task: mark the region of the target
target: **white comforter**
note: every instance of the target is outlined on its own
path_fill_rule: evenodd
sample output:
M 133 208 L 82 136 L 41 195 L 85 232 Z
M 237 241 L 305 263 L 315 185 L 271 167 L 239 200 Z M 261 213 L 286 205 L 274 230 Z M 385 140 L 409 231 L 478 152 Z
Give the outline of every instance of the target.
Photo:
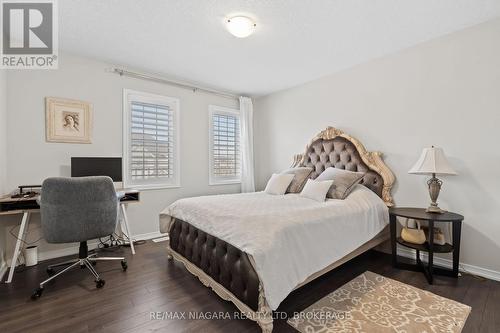
M 388 208 L 376 194 L 359 184 L 354 191 L 344 200 L 329 199 L 324 203 L 301 197 L 297 194 L 271 195 L 262 192 L 239 194 L 207 196 L 182 199 L 175 202 L 163 211 L 160 218 L 160 230 L 167 233 L 172 217 L 183 220 L 204 231 L 229 243 L 253 257 L 256 271 L 263 285 L 266 300 L 274 311 L 294 288 L 312 274 L 326 267 L 354 250 L 372 238 L 388 224 Z

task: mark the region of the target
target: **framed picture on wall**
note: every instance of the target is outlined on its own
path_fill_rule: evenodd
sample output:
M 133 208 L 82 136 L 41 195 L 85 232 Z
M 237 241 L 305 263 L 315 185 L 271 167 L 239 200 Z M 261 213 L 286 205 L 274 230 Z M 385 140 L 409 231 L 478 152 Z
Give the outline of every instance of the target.
M 51 97 L 46 97 L 46 142 L 77 143 L 90 144 L 92 132 L 92 104 L 82 101 Z

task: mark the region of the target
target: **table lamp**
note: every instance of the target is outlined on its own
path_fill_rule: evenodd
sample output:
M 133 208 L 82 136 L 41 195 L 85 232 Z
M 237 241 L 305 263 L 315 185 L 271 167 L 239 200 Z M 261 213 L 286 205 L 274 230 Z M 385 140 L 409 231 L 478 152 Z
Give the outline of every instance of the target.
M 450 165 L 444 153 L 443 149 L 432 146 L 431 148 L 424 148 L 423 152 L 418 160 L 408 173 L 415 174 L 432 175 L 432 178 L 427 181 L 431 202 L 430 206 L 426 210 L 426 212 L 433 213 L 444 213 L 445 211 L 438 207 L 437 201 L 441 187 L 443 182 L 435 176 L 437 175 L 455 175 L 457 174 Z

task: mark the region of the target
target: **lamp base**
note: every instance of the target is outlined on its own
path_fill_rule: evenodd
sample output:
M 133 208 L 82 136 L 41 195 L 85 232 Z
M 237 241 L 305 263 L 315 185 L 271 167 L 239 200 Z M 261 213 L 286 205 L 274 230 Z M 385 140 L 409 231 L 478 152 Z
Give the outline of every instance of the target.
M 432 174 L 432 178 L 428 180 L 427 185 L 428 183 L 429 194 L 431 199 L 431 203 L 430 205 L 426 210 L 426 212 L 431 213 L 436 213 L 440 214 L 446 212 L 439 208 L 437 202 L 437 201 L 440 191 L 442 185 L 442 181 L 437 178 L 435 174 Z
M 437 206 L 431 206 L 433 205 L 429 206 L 426 210 L 427 213 L 434 213 L 441 214 L 446 212 L 446 211 L 442 209 Z

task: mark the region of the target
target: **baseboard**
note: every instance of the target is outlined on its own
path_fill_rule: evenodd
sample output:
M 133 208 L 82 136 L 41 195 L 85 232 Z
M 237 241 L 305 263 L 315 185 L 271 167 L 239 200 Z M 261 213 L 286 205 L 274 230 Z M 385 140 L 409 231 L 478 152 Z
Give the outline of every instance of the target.
M 41 261 L 72 255 L 78 254 L 79 250 L 79 245 L 73 245 L 75 246 L 66 247 L 61 249 L 45 251 L 38 253 L 38 257 L 39 261 Z M 154 238 L 166 236 L 158 231 L 156 232 L 147 233 L 135 235 L 132 238 L 137 241 L 138 240 L 148 240 Z M 97 240 L 88 242 L 88 246 L 89 250 L 96 249 L 99 243 Z M 5 270 L 7 270 L 7 267 L 10 266 L 10 262 L 9 265 L 4 265 L 6 266 Z M 2 272 L 0 269 L 0 276 Z
M 160 237 L 164 237 L 166 235 L 158 231 L 155 232 L 141 234 L 133 236 L 133 239 L 136 240 L 147 240 Z
M 500 281 L 500 272 L 476 266 L 463 263 L 459 263 L 459 270 L 464 273 L 468 273 L 479 276 L 496 281 Z M 412 259 L 415 259 L 416 255 L 415 250 L 410 249 L 406 248 L 398 247 L 398 255 Z M 437 265 L 442 266 L 446 268 L 452 268 L 452 260 L 438 257 L 434 257 L 434 263 Z M 421 252 L 421 257 L 422 261 L 427 262 L 428 257 L 426 252 Z
M 38 253 L 38 260 L 40 261 L 67 256 L 77 254 L 79 253 L 79 245 L 75 245 L 73 246 L 67 247 L 60 249 L 41 252 Z M 90 250 L 96 249 L 99 243 L 98 241 L 91 241 L 87 243 L 89 251 Z
M 79 250 L 79 245 L 62 249 L 50 251 L 39 253 L 39 261 L 46 260 L 66 256 L 76 254 L 78 254 Z M 132 236 L 135 241 L 142 240 L 147 240 L 158 237 L 165 236 L 158 231 L 155 232 L 140 234 Z M 93 241 L 88 243 L 89 250 L 97 248 L 99 241 Z

